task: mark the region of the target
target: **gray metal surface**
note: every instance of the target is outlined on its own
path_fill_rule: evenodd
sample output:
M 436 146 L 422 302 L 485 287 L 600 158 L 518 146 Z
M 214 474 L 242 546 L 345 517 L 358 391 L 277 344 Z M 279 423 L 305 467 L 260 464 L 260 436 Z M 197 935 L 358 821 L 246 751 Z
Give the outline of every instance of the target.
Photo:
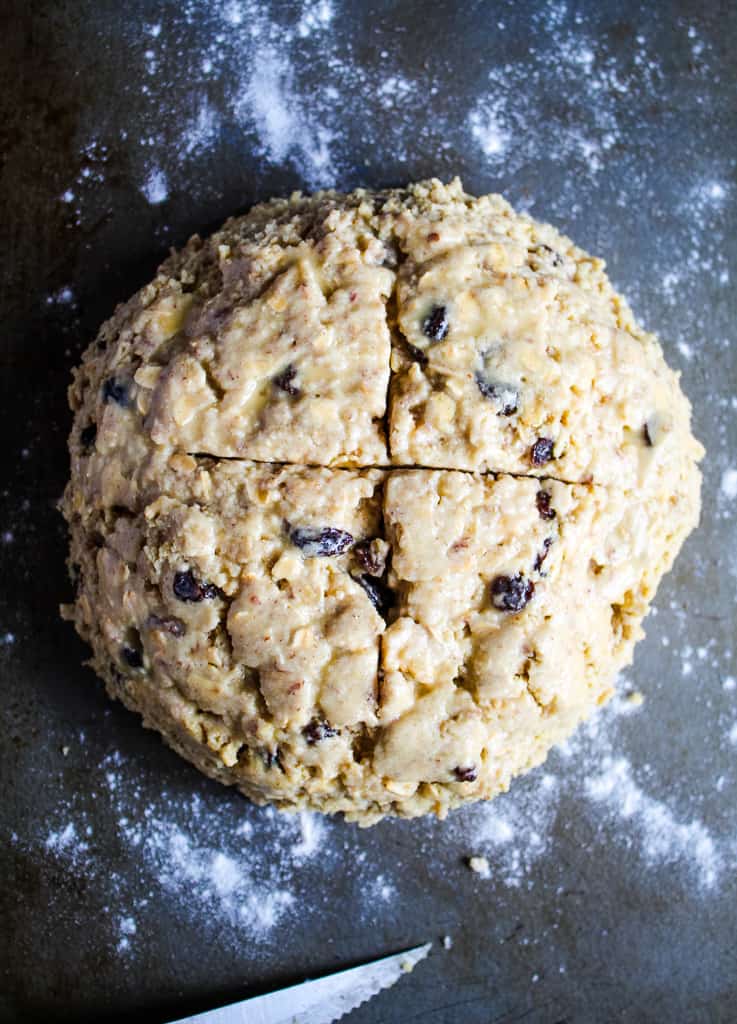
M 423 968 L 349 1017 L 353 1022 L 449 1022 L 734 1021 L 737 1017 L 735 782 L 737 778 L 735 660 L 737 444 L 735 300 L 737 257 L 737 11 L 728 3 L 361 3 L 333 0 L 330 25 L 315 28 L 300 4 L 92 3 L 11 3 L 0 11 L 2 441 L 0 635 L 2 746 L 0 766 L 0 1019 L 9 1021 L 166 1020 L 365 961 L 447 933 Z M 694 404 L 695 431 L 707 446 L 703 522 L 663 586 L 627 684 L 646 695 L 642 710 L 614 716 L 502 798 L 496 818 L 471 808 L 444 824 L 387 822 L 365 832 L 336 820 L 306 834 L 199 777 L 120 707 L 109 705 L 56 606 L 68 598 L 63 525 L 54 507 L 65 479 L 68 372 L 106 314 L 149 277 L 168 247 L 265 197 L 304 185 L 391 185 L 430 174 L 460 174 L 471 191 L 498 190 L 607 258 L 612 276 L 649 327 L 658 330 Z M 287 144 L 265 112 L 259 121 L 242 113 L 268 94 L 269 52 L 288 64 Z M 463 858 L 480 852 L 491 862 L 488 880 L 468 871 Z M 208 105 L 199 137 L 191 127 L 205 97 Z M 278 42 L 279 26 L 295 35 L 288 47 Z M 314 151 L 324 127 L 328 158 Z M 255 82 L 244 71 L 261 59 Z

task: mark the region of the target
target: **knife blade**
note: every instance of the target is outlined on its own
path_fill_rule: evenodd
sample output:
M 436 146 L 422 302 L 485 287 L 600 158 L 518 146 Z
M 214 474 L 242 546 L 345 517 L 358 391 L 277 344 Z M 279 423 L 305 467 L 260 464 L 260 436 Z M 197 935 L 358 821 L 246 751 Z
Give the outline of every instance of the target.
M 403 974 L 411 972 L 415 965 L 426 957 L 433 943 L 426 944 L 312 981 L 308 981 L 270 993 L 176 1020 L 170 1024 L 331 1024 L 384 989 L 392 986 Z

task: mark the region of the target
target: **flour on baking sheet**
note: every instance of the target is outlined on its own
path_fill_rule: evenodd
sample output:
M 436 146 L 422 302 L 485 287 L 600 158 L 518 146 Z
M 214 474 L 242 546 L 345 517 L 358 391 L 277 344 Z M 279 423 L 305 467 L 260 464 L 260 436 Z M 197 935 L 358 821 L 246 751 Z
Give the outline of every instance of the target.
M 123 139 L 140 202 L 162 217 L 169 194 L 197 195 L 207 177 L 197 171 L 229 139 L 257 167 L 290 168 L 306 188 L 357 183 L 363 171 L 346 147 L 342 129 L 362 118 L 365 153 L 374 155 L 377 167 L 412 157 L 411 109 L 443 89 L 447 70 L 440 64 L 416 78 L 402 66 L 401 51 L 388 44 L 370 68 L 349 47 L 336 47 L 331 32 L 340 14 L 339 4 L 303 3 L 292 29 L 276 23 L 257 2 L 209 4 L 184 0 L 183 16 L 203 24 L 202 48 L 176 54 L 180 76 L 191 84 L 191 102 L 181 121 L 170 97 L 178 94 L 164 73 L 166 51 L 178 46 L 166 25 L 151 24 L 141 47 L 137 29 L 131 34 L 130 53 L 150 75 L 143 103 L 152 132 Z M 565 185 L 540 215 L 565 223 L 596 210 L 609 161 L 619 161 L 621 187 L 613 199 L 626 218 L 634 211 L 661 225 L 656 147 L 641 154 L 651 173 L 636 175 L 628 153 L 630 125 L 620 98 L 628 91 L 655 104 L 662 100 L 662 66 L 651 34 L 637 33 L 629 45 L 631 64 L 623 68 L 595 42 L 570 5 L 542 3 L 534 29 L 548 34 L 526 61 L 483 65 L 476 102 L 428 120 L 425 129 L 445 178 L 452 167 L 442 157 L 467 152 L 489 170 L 489 187 L 502 187 L 519 206 L 534 206 L 533 196 L 514 191 L 552 166 L 565 171 Z M 468 878 L 493 893 L 538 885 L 541 866 L 557 861 L 561 808 L 576 807 L 592 859 L 605 846 L 619 848 L 630 871 L 655 873 L 666 868 L 708 900 L 719 896 L 720 885 L 737 866 L 733 834 L 703 820 L 698 799 L 668 792 L 654 767 L 623 754 L 622 727 L 631 711 L 617 701 L 528 779 L 517 780 L 511 792 L 488 805 L 465 809 L 444 822 L 392 825 L 425 843 L 429 870 L 466 879 L 462 858 L 477 851 L 489 860 L 489 880 Z M 255 948 L 274 939 L 295 914 L 319 913 L 319 905 L 304 907 L 296 897 L 298 875 L 322 858 L 353 862 L 373 897 L 363 914 L 392 912 L 402 894 L 396 879 L 372 867 L 369 839 L 358 831 L 251 810 L 222 832 L 224 796 L 210 805 L 166 793 L 141 815 L 136 788 L 141 766 L 114 757 L 109 763 L 87 765 L 110 812 L 110 825 L 143 888 L 166 895 L 178 912 L 203 920 L 215 910 L 226 934 L 251 937 Z M 701 159 L 696 138 L 679 158 L 689 167 L 675 217 L 664 232 L 662 257 L 641 282 L 636 260 L 623 287 L 654 326 L 658 304 L 676 311 L 671 349 L 688 377 L 700 367 L 701 345 L 716 354 L 729 346 L 728 337 L 703 337 L 703 315 L 689 301 L 694 280 L 708 277 L 716 303 L 732 281 L 722 213 L 734 187 L 734 164 L 708 155 Z M 693 610 L 663 600 L 663 609 L 675 627 L 660 638 L 673 654 L 675 672 L 668 685 L 699 686 L 699 698 L 733 702 L 736 688 L 731 649 L 709 649 L 704 659 L 679 641 Z M 60 804 L 33 841 L 40 856 L 56 860 L 69 875 L 81 868 L 93 878 L 106 875 L 84 812 L 74 802 Z M 724 520 L 736 520 L 737 472 L 728 438 L 737 417 L 737 398 L 722 381 L 708 414 L 715 416 L 721 445 L 707 459 L 707 499 Z M 59 202 L 76 218 L 106 173 L 105 141 L 94 138 L 80 151 L 81 169 L 59 184 Z M 111 918 L 111 945 L 134 957 L 140 935 L 138 898 L 121 878 L 109 882 L 117 907 Z M 529 133 L 530 104 L 543 101 L 547 78 L 570 84 L 567 115 Z M 727 767 L 713 782 L 720 791 L 734 786 L 735 707 L 733 703 L 714 722 Z M 321 83 L 313 92 L 302 87 L 292 57 L 310 46 Z M 708 73 L 709 44 L 684 23 L 681 34 L 702 73 Z M 365 114 L 376 107 L 393 117 L 389 126 Z M 735 573 L 734 548 L 726 547 L 727 577 Z M 607 253 L 607 224 L 592 249 Z M 68 304 L 54 290 L 47 305 L 54 309 Z M 737 596 L 734 585 L 719 581 L 729 602 Z M 0 643 L 14 646 L 17 632 L 7 630 Z M 698 96 L 698 68 L 689 87 Z
M 720 881 L 737 867 L 737 850 L 731 834 L 718 834 L 687 810 L 680 810 L 668 799 L 654 795 L 639 775 L 648 775 L 647 766 L 638 766 L 623 753 L 618 720 L 637 713 L 639 704 L 620 695 L 552 754 L 545 766 L 526 779 L 518 779 L 510 792 L 485 805 L 459 812 L 460 826 L 453 816 L 445 827 L 455 834 L 452 842 L 465 843 L 468 850 L 484 854 L 489 864 L 488 878 L 501 887 L 533 887 L 541 860 L 548 857 L 555 864 L 558 819 L 564 801 L 573 803 L 580 833 L 590 835 L 589 850 L 593 857 L 600 841 L 614 843 L 631 862 L 631 870 L 657 871 L 667 866 L 680 872 L 684 884 L 695 883 L 703 895 L 718 891 Z M 732 729 L 737 741 L 737 726 Z
M 321 912 L 322 901 L 314 892 L 305 903 L 303 871 L 315 871 L 328 882 L 337 870 L 352 880 L 357 918 L 367 924 L 395 911 L 404 898 L 401 881 L 385 868 L 377 871 L 370 852 L 373 833 L 311 814 L 285 815 L 272 808 L 255 809 L 237 797 L 235 808 L 225 797 L 161 791 L 158 799 L 143 807 L 139 766 L 116 751 L 106 756 L 92 774 L 128 867 L 119 875 L 109 870 L 80 801 L 63 801 L 38 837 L 41 853 L 69 871 L 103 881 L 110 906 L 111 944 L 120 956 L 137 957 L 141 918 L 151 900 L 169 899 L 172 911 L 217 930 L 219 942 L 237 943 L 248 937 L 251 956 L 274 942 L 296 914 L 301 921 Z M 452 813 L 445 822 L 424 819 L 409 823 L 385 823 L 388 830 L 403 829 L 414 847 L 427 850 L 427 876 L 442 879 L 458 871 L 457 885 L 490 886 L 496 894 L 552 884 L 543 873 L 560 869 L 561 826 L 575 818 L 579 842 L 594 860 L 602 843 L 618 848 L 628 871 L 656 873 L 663 868 L 704 900 L 719 895 L 721 882 L 737 868 L 737 847 L 731 835 L 709 828 L 692 810 L 667 796 L 656 795 L 657 781 L 651 770 L 624 755 L 622 727 L 639 712 L 640 702 L 628 699 L 625 682 L 622 693 L 555 752 L 541 769 L 515 782 L 510 794 Z M 737 720 L 724 724 L 727 741 L 737 745 Z M 476 877 L 463 866 L 472 859 Z

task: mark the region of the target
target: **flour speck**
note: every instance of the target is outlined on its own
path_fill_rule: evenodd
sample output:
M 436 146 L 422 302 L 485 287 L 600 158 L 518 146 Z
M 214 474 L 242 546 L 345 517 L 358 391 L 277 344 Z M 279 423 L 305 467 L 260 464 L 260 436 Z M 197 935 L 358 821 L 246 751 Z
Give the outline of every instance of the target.
M 117 945 L 117 949 L 118 953 L 123 953 L 129 950 L 131 946 L 131 938 L 136 935 L 137 928 L 135 920 L 129 916 L 125 916 L 120 918 L 118 927 L 119 931 L 119 939 Z
M 472 135 L 480 147 L 485 156 L 492 159 L 501 159 L 506 151 L 509 141 L 509 134 L 503 126 L 500 120 L 499 108 L 483 102 L 472 111 L 469 117 L 469 123 Z
M 721 492 L 725 498 L 731 501 L 737 499 L 737 469 L 730 467 L 723 472 L 721 480 Z
M 302 14 L 297 25 L 297 34 L 302 38 L 306 38 L 314 32 L 326 29 L 330 24 L 334 16 L 333 5 L 327 0 L 318 0 L 318 3 L 304 3 Z
M 152 205 L 158 205 L 164 202 L 168 197 L 168 186 L 167 179 L 162 169 L 154 168 L 150 172 L 141 189 L 147 201 Z

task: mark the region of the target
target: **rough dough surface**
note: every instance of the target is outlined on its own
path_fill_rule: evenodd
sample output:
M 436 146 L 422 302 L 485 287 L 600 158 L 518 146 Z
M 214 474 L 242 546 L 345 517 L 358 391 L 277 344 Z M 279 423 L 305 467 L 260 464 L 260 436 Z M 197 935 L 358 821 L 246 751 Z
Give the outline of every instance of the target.
M 75 603 L 63 609 L 93 650 L 92 665 L 116 696 L 200 769 L 259 802 L 336 812 L 368 824 L 387 814 L 436 813 L 504 790 L 612 693 L 617 671 L 630 662 L 655 588 L 698 520 L 702 448 L 690 432 L 690 407 L 654 336 L 644 332 L 595 260 L 549 226 L 515 213 L 500 196 L 473 197 L 435 180 L 380 193 L 297 195 L 258 206 L 205 241 L 196 237 L 163 264 L 155 280 L 118 309 L 85 354 L 72 384 L 71 478 L 61 506 L 70 527 Z

